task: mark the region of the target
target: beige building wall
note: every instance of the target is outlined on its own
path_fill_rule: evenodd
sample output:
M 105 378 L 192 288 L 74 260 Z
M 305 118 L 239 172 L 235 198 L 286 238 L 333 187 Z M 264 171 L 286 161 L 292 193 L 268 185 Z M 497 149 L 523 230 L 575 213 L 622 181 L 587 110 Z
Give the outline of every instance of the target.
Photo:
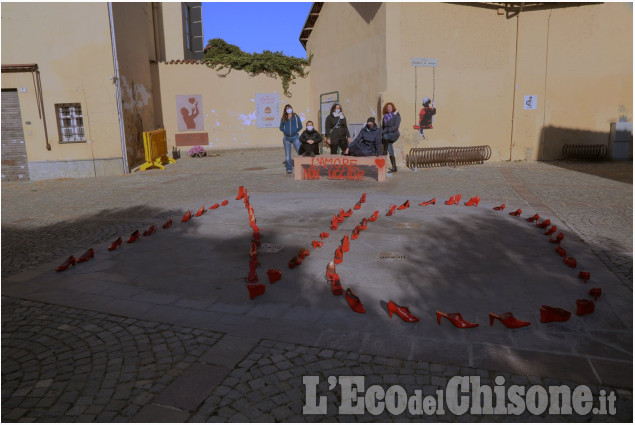
M 165 49 L 165 60 L 173 60 L 184 59 L 185 57 L 183 42 L 183 23 L 182 4 L 179 2 L 163 2 L 161 5 L 163 20 L 163 25 Z
M 163 120 L 167 134 L 169 151 L 176 146 L 175 134 L 207 133 L 208 143 L 198 143 L 203 146 L 215 149 L 231 149 L 265 147 L 282 147 L 282 134 L 278 128 L 279 119 L 275 128 L 256 128 L 256 106 L 255 101 L 256 93 L 279 93 L 281 115 L 285 104 L 291 104 L 305 126 L 307 119 L 318 123 L 317 107 L 309 103 L 309 79 L 297 78 L 290 87 L 291 99 L 284 95 L 280 79 L 260 75 L 253 77 L 242 71 L 216 71 L 203 64 L 179 64 L 159 63 Z M 178 131 L 176 99 L 176 95 L 202 95 L 202 103 L 200 113 L 204 118 L 202 131 Z M 190 146 L 179 146 L 182 155 L 187 155 Z
M 114 86 L 110 78 L 114 76 L 107 3 L 2 3 L 2 65 L 37 63 L 40 69 L 47 131 L 51 150 L 46 149 L 43 120 L 39 116 L 33 79 L 30 73 L 2 73 L 2 88 L 26 88 L 25 94 L 18 90 L 24 130 L 25 141 L 31 179 L 76 176 L 80 177 L 123 173 L 123 167 Z M 54 106 L 57 103 L 81 103 L 87 143 L 60 144 Z

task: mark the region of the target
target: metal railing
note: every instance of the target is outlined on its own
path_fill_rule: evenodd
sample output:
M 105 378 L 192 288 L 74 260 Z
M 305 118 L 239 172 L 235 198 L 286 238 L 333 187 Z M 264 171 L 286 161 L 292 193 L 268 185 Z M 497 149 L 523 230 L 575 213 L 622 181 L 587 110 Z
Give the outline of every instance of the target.
M 491 149 L 487 144 L 482 146 L 460 147 L 444 147 L 422 148 L 412 148 L 406 158 L 406 165 L 410 168 L 418 168 L 440 166 L 450 166 L 480 164 L 491 158 Z

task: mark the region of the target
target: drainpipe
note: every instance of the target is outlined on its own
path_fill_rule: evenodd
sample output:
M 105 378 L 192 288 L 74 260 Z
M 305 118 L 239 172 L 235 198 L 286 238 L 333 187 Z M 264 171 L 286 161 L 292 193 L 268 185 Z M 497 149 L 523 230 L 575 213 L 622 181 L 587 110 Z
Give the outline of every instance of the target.
M 517 30 L 516 34 L 515 55 L 514 80 L 513 94 L 512 115 L 511 124 L 510 147 L 510 156 L 509 160 L 512 161 L 512 151 L 515 144 L 514 141 L 514 129 L 515 107 L 516 97 L 517 75 L 518 53 L 519 31 L 519 18 L 521 13 L 523 9 L 524 3 L 521 3 L 519 11 L 517 15 Z
M 108 8 L 111 40 L 113 56 L 114 75 L 112 76 L 112 80 L 116 87 L 116 93 L 118 116 L 122 149 L 122 155 L 124 174 L 128 174 L 128 166 L 126 142 L 125 135 L 122 111 L 122 102 L 121 89 L 119 75 L 119 69 L 117 56 L 115 35 L 114 28 L 112 6 L 112 2 L 108 2 Z

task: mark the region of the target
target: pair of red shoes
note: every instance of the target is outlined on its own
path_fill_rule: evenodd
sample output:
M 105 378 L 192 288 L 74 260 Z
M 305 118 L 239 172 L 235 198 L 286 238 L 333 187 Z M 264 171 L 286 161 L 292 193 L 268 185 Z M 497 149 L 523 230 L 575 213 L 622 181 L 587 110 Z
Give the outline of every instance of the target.
M 542 305 L 540 309 L 541 319 L 541 323 L 558 322 L 567 322 L 572 314 L 568 311 L 560 308 Z M 593 301 L 584 299 L 577 299 L 576 304 L 577 308 L 576 315 L 581 316 L 593 313 L 595 310 L 595 305 Z M 601 288 L 592 288 L 589 294 L 595 297 L 595 301 L 601 294 Z
M 94 257 L 95 253 L 93 248 L 90 248 L 84 252 L 79 258 L 76 258 L 72 255 L 68 257 L 66 261 L 56 268 L 56 272 L 65 271 L 68 267 L 73 266 L 77 263 L 79 263 L 87 261 Z
M 459 204 L 462 197 L 461 193 L 456 195 L 452 196 L 446 201 L 445 202 L 446 205 L 457 205 Z
M 315 249 L 319 248 L 323 246 L 323 242 L 321 241 L 319 241 L 313 240 L 312 243 L 313 248 Z

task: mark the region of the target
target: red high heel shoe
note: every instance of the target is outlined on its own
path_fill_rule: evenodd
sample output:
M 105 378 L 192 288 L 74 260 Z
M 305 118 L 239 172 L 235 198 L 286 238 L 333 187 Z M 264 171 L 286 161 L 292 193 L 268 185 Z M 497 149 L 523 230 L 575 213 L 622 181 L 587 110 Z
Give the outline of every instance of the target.
M 353 214 L 353 210 L 349 208 L 350 209 L 344 212 L 343 213 L 343 217 L 345 218 L 349 217 Z
M 234 199 L 238 200 L 242 199 L 245 195 L 244 191 L 244 187 L 243 186 L 239 186 L 238 194 L 236 198 Z
M 343 260 L 343 256 L 342 247 L 340 246 L 338 246 L 335 253 L 334 260 L 335 264 L 340 264 Z
M 391 206 L 389 210 L 386 214 L 386 216 L 392 216 L 395 211 L 395 210 L 397 206 L 396 205 L 392 205 L 394 206 Z
M 320 238 L 323 239 L 327 238 L 329 237 L 329 233 L 323 232 L 320 233 Z
M 264 284 L 246 284 L 247 288 L 249 292 L 250 299 L 253 299 L 265 293 L 266 287 Z
M 435 205 L 436 203 L 436 198 L 432 198 L 431 200 L 420 203 L 417 205 L 424 206 Z
M 248 277 L 245 278 L 247 282 L 252 283 L 257 283 L 259 280 L 257 275 L 256 270 L 257 265 L 253 264 L 255 265 L 251 265 L 249 275 L 248 273 Z
M 350 248 L 350 244 L 349 240 L 348 235 L 344 235 L 344 236 L 341 241 L 341 245 L 343 253 L 344 253 L 348 252 Z
M 593 301 L 588 300 L 584 299 L 577 299 L 576 302 L 577 308 L 576 315 L 580 316 L 589 314 L 593 313 L 595 309 L 595 305 Z
M 547 228 L 551 223 L 550 219 L 547 219 L 542 222 L 538 223 L 537 221 L 536 223 L 536 227 L 541 228 Z
M 117 240 L 112 243 L 108 249 L 109 250 L 111 251 L 116 249 L 117 247 L 121 245 L 123 241 L 121 236 Z
M 457 194 L 456 196 L 455 194 L 455 205 L 459 205 L 460 201 L 462 197 L 462 195 L 461 194 Z
M 460 313 L 445 313 L 440 311 L 436 311 L 437 321 L 440 326 L 441 321 L 441 317 L 447 318 L 455 327 L 462 328 L 469 328 L 478 327 L 479 325 L 478 323 L 474 323 L 466 321 L 463 319 Z
M 539 214 L 535 213 L 532 217 L 526 219 L 526 221 L 531 222 L 538 222 L 538 221 L 540 218 Z
M 343 223 L 346 217 L 345 212 L 343 209 L 340 209 L 339 213 L 337 217 L 337 221 L 339 225 L 340 224 Z
M 319 241 L 313 240 L 312 243 L 313 248 L 315 249 L 319 248 L 323 246 L 323 242 L 321 241 Z
M 392 317 L 393 313 L 396 313 L 403 321 L 408 322 L 418 322 L 419 318 L 414 315 L 409 311 L 409 307 L 405 306 L 400 306 L 395 303 L 390 299 L 387 306 L 389 317 Z
M 480 202 L 480 196 L 477 195 L 476 197 L 472 198 L 470 198 L 468 202 L 465 203 L 466 206 L 473 206 L 478 207 L 478 205 Z
M 330 261 L 327 266 L 326 274 L 326 278 L 329 282 L 336 277 L 340 278 L 337 276 L 336 269 L 334 261 Z
M 196 212 L 195 216 L 198 217 L 199 217 L 205 213 L 206 211 L 204 206 L 203 206 Z
M 56 272 L 58 272 L 66 270 L 68 267 L 73 266 L 75 265 L 77 261 L 73 255 L 70 255 L 64 263 L 56 268 Z
M 217 203 L 209 207 L 210 210 L 218 209 L 217 208 L 221 205 Z
M 456 196 L 452 196 L 444 203 L 447 205 L 454 205 L 456 202 Z
M 228 204 L 228 200 L 225 200 L 221 202 L 221 206 L 226 206 Z
M 354 312 L 362 314 L 367 312 L 366 311 L 360 299 L 353 292 L 350 288 L 347 288 L 345 295 L 347 301 L 349 305 Z
M 127 240 L 126 242 L 129 243 L 133 243 L 139 238 L 140 234 L 138 230 L 135 230 L 130 236 Z
M 565 257 L 564 260 L 565 264 L 572 268 L 576 268 L 577 266 L 577 262 L 575 258 L 576 257 Z
M 269 283 L 272 284 L 275 282 L 280 280 L 282 274 L 281 270 L 273 268 L 271 268 L 267 270 L 267 275 L 269 279 Z
M 543 304 L 540 309 L 541 319 L 539 320 L 543 323 L 554 322 L 565 322 L 569 320 L 571 313 L 563 309 L 549 306 Z
M 518 217 L 519 216 L 522 214 L 522 209 L 517 209 L 516 211 L 512 212 L 509 213 L 509 215 Z
M 566 255 L 566 250 L 560 246 L 557 246 L 555 250 L 561 257 L 565 257 Z
M 188 210 L 186 214 L 182 217 L 181 222 L 186 222 L 190 220 L 191 216 L 191 212 Z
M 368 219 L 368 221 L 373 222 L 375 222 L 376 221 L 378 217 L 379 211 L 375 211 Z
M 252 257 L 258 254 L 258 243 L 254 241 L 252 241 L 252 243 L 251 248 L 249 253 L 250 257 Z
M 344 291 L 340 281 L 339 275 L 338 277 L 336 273 L 336 277 L 332 280 L 331 284 L 331 288 L 332 294 L 337 296 L 341 295 Z
M 310 256 L 310 251 L 305 248 L 300 248 L 298 255 L 298 256 L 300 259 L 304 259 L 306 257 Z
M 166 221 L 166 222 L 162 227 L 163 229 L 167 229 L 171 227 L 173 222 L 171 218 Z
M 493 210 L 500 211 L 504 211 L 504 210 L 506 206 L 504 203 L 499 206 L 495 207 L 493 207 Z
M 289 269 L 294 269 L 296 265 L 300 265 L 298 263 L 298 258 L 296 257 L 292 257 L 292 259 L 288 261 L 288 265 Z M 301 260 L 300 263 L 301 265 Z
M 260 263 L 256 254 L 250 258 L 249 263 L 250 268 L 255 268 L 259 266 L 260 264 Z
M 351 234 L 351 238 L 352 240 L 356 240 L 359 236 L 360 231 L 360 227 L 358 224 L 353 230 Z
M 601 296 L 602 293 L 601 288 L 593 288 L 589 291 L 589 295 L 593 296 L 595 301 L 597 302 L 598 297 Z
M 396 209 L 400 210 L 403 210 L 409 208 L 410 204 L 409 200 L 408 200 L 405 202 Z
M 585 283 L 590 279 L 590 272 L 580 271 L 578 275 L 579 278 L 584 280 L 584 284 Z
M 155 232 L 157 228 L 156 225 L 151 225 L 145 232 L 144 230 L 143 236 L 149 236 Z
M 333 230 L 337 230 L 338 228 L 338 220 L 337 215 L 334 215 L 331 222 L 330 229 Z
M 522 321 L 515 318 L 511 312 L 506 312 L 499 315 L 490 312 L 489 314 L 490 322 L 490 326 L 493 326 L 494 319 L 498 319 L 508 328 L 514 329 L 527 326 L 532 323 L 527 321 Z
M 548 230 L 543 233 L 544 235 L 548 235 L 550 236 L 557 231 L 557 226 L 553 225 Z
M 358 210 L 361 208 L 361 202 L 357 202 L 354 206 L 353 209 Z
M 363 193 L 361 197 L 360 196 L 360 201 L 361 203 L 365 203 L 366 201 L 366 193 Z
M 564 234 L 561 232 L 560 231 L 557 235 L 555 240 L 551 237 L 550 236 L 549 242 L 554 243 L 560 243 L 564 238 Z
M 87 261 L 94 257 L 94 255 L 95 253 L 93 248 L 90 248 L 84 252 L 79 258 L 77 258 L 76 262 L 79 263 Z
M 368 220 L 367 218 L 363 218 L 359 225 L 360 231 L 363 231 L 367 230 L 367 224 Z

